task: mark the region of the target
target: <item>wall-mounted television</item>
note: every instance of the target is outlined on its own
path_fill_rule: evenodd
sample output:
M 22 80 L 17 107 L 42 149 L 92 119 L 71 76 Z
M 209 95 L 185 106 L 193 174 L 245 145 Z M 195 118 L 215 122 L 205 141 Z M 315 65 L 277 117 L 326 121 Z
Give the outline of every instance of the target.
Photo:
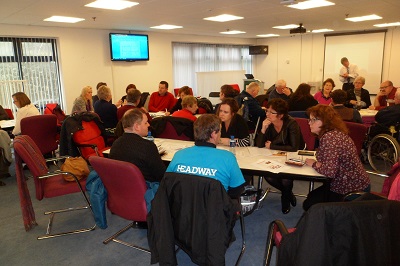
M 131 34 L 113 33 L 109 34 L 110 39 L 110 43 L 111 61 L 149 61 L 149 54 L 148 35 L 138 34 Z

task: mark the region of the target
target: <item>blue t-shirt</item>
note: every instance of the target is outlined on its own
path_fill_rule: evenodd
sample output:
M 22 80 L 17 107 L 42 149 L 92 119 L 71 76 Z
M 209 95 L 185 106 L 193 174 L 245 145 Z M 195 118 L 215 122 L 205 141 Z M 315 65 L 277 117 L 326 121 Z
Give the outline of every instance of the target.
M 242 185 L 245 181 L 242 173 L 239 167 L 235 156 L 229 151 L 217 149 L 215 147 L 207 146 L 195 146 L 183 149 L 177 152 L 174 156 L 166 171 L 167 172 L 172 172 L 196 175 L 215 179 L 220 181 L 224 187 L 226 191 L 230 188 L 234 188 Z

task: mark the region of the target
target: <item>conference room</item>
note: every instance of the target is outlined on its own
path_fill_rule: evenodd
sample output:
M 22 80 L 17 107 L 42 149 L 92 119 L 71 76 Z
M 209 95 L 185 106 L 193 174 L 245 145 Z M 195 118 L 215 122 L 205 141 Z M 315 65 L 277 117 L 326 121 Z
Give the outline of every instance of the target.
M 322 88 L 322 81 L 329 77 L 333 78 L 339 89 L 342 85 L 339 80 L 340 60 L 344 56 L 359 67 L 366 79 L 365 88 L 369 90 L 373 99 L 383 81 L 390 80 L 397 86 L 400 82 L 397 71 L 400 67 L 400 51 L 395 48 L 400 39 L 399 27 L 375 27 L 376 24 L 397 22 L 400 5 L 396 0 L 374 1 L 332 1 L 335 5 L 305 10 L 300 10 L 286 6 L 288 1 L 155 1 L 139 1 L 138 5 L 119 11 L 85 7 L 90 1 L 69 1 L 61 4 L 50 1 L 16 1 L 2 5 L 0 20 L 1 43 L 20 38 L 45 40 L 57 55 L 54 61 L 47 57 L 58 74 L 52 79 L 33 75 L 35 82 L 29 77 L 35 73 L 28 72 L 22 77 L 1 78 L 2 96 L 1 105 L 5 108 L 15 108 L 10 97 L 12 91 L 22 88 L 33 91 L 31 99 L 34 103 L 55 101 L 59 103 L 66 114 L 71 114 L 73 102 L 80 94 L 82 88 L 89 85 L 94 88 L 99 81 L 106 82 L 112 90 L 113 100 L 119 99 L 124 95 L 127 84 L 134 83 L 141 92 L 156 92 L 161 79 L 170 83 L 169 91 L 187 85 L 191 87 L 195 96 L 208 97 L 209 92 L 218 91 L 222 84 L 238 84 L 243 91 L 245 74 L 252 73 L 255 78 L 263 82 L 265 90 L 279 79 L 285 79 L 289 87 L 296 88 L 301 83 L 309 83 L 315 91 Z M 47 219 L 41 214 L 42 210 L 55 209 L 51 200 L 33 201 L 39 227 L 29 232 L 24 232 L 15 184 L 6 178 L 7 186 L 0 188 L 4 190 L 2 213 L 9 213 L 2 217 L 3 223 L 2 235 L 6 236 L 0 255 L 10 264 L 19 264 L 28 262 L 67 264 L 74 261 L 82 265 L 109 263 L 147 265 L 150 260 L 149 255 L 134 252 L 123 247 L 101 244 L 103 240 L 124 225 L 126 221 L 110 215 L 110 229 L 105 231 L 97 229 L 89 233 L 41 241 L 36 241 L 36 236 L 44 232 Z M 247 249 L 242 259 L 241 265 L 262 264 L 269 221 L 281 219 L 294 227 L 303 213 L 301 207 L 295 207 L 286 217 L 280 212 L 280 195 L 269 194 L 262 208 L 246 218 Z M 110 33 L 137 34 L 148 35 L 149 47 L 149 60 L 131 62 L 110 60 Z M 191 50 L 211 46 L 246 51 L 224 64 L 219 68 L 196 69 L 195 62 L 188 66 L 176 56 L 182 47 Z M 227 251 L 227 265 L 233 265 L 240 248 L 240 229 L 237 222 L 235 230 L 238 239 Z M 81 22 L 71 24 L 43 21 L 54 15 L 84 18 Z M 222 14 L 237 15 L 242 19 L 226 22 L 215 22 L 203 19 Z M 15 63 L 9 57 L 10 50 L 0 49 L 2 61 L 0 68 L 4 70 Z M 353 22 L 345 19 L 372 14 L 378 15 L 382 19 L 360 22 Z M 293 24 L 298 28 L 301 22 L 306 33 L 290 33 L 290 29 L 277 29 L 272 27 Z M 249 46 L 268 46 L 268 54 L 248 55 Z M 295 181 L 295 192 L 301 194 L 308 193 L 309 182 Z M 381 191 L 383 178 L 377 177 L 372 185 L 372 191 Z M 170 24 L 183 27 L 169 30 L 150 28 L 164 24 Z M 47 91 L 46 80 L 52 80 L 52 92 L 44 95 L 36 92 Z M 11 88 L 5 80 L 27 80 Z M 183 265 L 191 261 L 179 252 L 178 259 Z M 317 33 L 312 31 L 326 28 L 334 31 Z M 69 195 L 68 200 L 75 201 L 76 195 Z M 268 34 L 280 35 L 269 37 L 256 36 Z M 145 233 L 140 236 L 146 245 Z M 88 248 L 81 247 L 76 243 L 84 243 Z M 26 244 L 26 248 L 21 247 L 22 240 Z M 234 35 L 234 31 L 246 32 Z M 6 68 L 4 62 L 11 62 Z M 86 261 L 83 257 L 90 256 Z

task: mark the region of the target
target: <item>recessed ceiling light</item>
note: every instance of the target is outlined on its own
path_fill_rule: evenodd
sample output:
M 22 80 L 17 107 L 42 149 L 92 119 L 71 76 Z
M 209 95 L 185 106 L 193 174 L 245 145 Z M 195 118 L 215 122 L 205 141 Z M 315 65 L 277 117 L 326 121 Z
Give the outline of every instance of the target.
M 288 5 L 288 7 L 302 10 L 314 8 L 328 6 L 335 5 L 335 3 L 324 0 L 309 0 L 307 1 L 301 2 L 296 4 Z
M 54 16 L 47 18 L 42 21 L 46 21 L 55 22 L 70 23 L 76 23 L 84 20 L 86 19 L 80 18 L 71 17 L 61 16 Z
M 121 0 L 97 0 L 97 1 L 84 5 L 87 7 L 99 8 L 104 9 L 116 10 L 120 10 L 134 6 L 139 4 L 140 3 Z
M 244 18 L 242 17 L 226 14 L 222 14 L 222 15 L 211 17 L 204 18 L 202 19 L 207 20 L 219 22 L 225 22 L 235 20 L 239 20 Z
M 400 26 L 400 22 L 392 22 L 392 23 L 376 24 L 372 26 L 379 27 L 385 27 L 396 26 Z
M 166 24 L 162 24 L 162 25 L 150 27 L 150 28 L 159 29 L 169 30 L 174 29 L 183 28 L 182 26 L 170 25 Z
M 228 30 L 224 32 L 219 32 L 222 34 L 233 34 L 231 35 L 236 34 L 242 34 L 247 32 L 235 30 Z
M 328 32 L 335 31 L 331 29 L 315 29 L 317 30 L 313 30 L 310 32 L 315 33 Z
M 281 35 L 275 34 L 262 34 L 260 35 L 256 35 L 259 37 L 276 37 Z
M 373 14 L 371 15 L 362 16 L 358 17 L 346 18 L 345 20 L 351 21 L 354 22 L 358 22 L 372 20 L 376 20 L 381 19 L 383 18 L 377 15 Z
M 291 24 L 287 25 L 279 26 L 275 26 L 272 28 L 281 29 L 291 29 L 299 27 L 299 25 Z

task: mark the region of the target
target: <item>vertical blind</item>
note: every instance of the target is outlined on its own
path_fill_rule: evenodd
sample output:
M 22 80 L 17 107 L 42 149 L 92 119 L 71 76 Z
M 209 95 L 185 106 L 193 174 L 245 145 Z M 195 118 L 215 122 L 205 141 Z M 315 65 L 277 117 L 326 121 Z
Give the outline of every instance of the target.
M 252 58 L 249 54 L 249 50 L 248 46 L 236 45 L 211 44 L 193 43 L 183 43 L 173 42 L 172 44 L 173 50 L 173 61 L 174 83 L 175 88 L 186 86 L 192 87 L 196 96 L 197 89 L 196 87 L 196 72 L 213 71 L 240 70 L 246 70 L 246 73 L 252 73 Z
M 12 94 L 21 91 L 25 92 L 28 96 L 33 104 L 37 106 L 42 113 L 47 103 L 58 103 L 63 107 L 57 49 L 56 39 L 52 38 L 27 38 L 5 37 L 0 37 L 0 104 L 5 108 L 11 108 L 15 113 L 15 107 L 12 103 Z

